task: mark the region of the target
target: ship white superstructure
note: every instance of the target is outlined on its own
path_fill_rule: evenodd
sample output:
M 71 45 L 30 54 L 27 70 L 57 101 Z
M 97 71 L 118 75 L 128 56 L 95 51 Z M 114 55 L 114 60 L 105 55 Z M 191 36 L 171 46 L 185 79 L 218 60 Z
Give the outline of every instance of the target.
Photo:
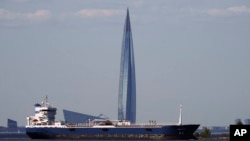
M 37 103 L 36 105 L 35 103 L 35 115 L 33 116 L 28 116 L 27 119 L 27 124 L 28 126 L 33 125 L 54 125 L 55 123 L 55 119 L 56 111 L 57 109 L 51 106 L 48 101 L 48 97 L 46 95 L 46 98 L 40 103 L 42 104 Z

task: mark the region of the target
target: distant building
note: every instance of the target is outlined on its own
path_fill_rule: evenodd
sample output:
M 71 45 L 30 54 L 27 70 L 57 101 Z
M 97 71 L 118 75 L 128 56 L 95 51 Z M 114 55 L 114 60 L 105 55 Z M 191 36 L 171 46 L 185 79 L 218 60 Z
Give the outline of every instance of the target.
M 211 134 L 212 138 L 213 137 L 224 135 L 229 135 L 229 131 L 230 133 L 229 128 L 228 126 L 212 126 L 208 127 L 205 126 L 201 127 L 197 130 L 195 131 L 200 134 L 205 131 L 203 130 L 206 128 L 210 130 Z
M 244 122 L 245 125 L 250 125 L 250 119 L 245 119 Z
M 133 44 L 131 27 L 130 22 L 129 11 L 127 8 L 127 13 L 125 21 L 123 37 L 122 44 L 122 49 L 120 67 L 120 77 L 119 84 L 118 105 L 118 120 L 128 120 L 132 123 L 136 123 L 136 87 L 135 70 L 134 57 L 133 48 Z
M 18 126 L 17 125 L 17 121 L 11 119 L 7 119 L 7 127 L 10 128 L 17 128 Z
M 87 123 L 90 121 L 88 120 L 101 119 L 107 119 L 107 117 L 102 114 L 98 115 L 100 116 L 96 116 L 80 113 L 67 110 L 64 109 L 63 112 L 65 120 L 65 122 L 74 124 L 79 123 Z
M 229 127 L 227 126 L 212 126 L 211 128 L 210 126 L 211 134 L 212 135 L 218 135 L 229 134 Z

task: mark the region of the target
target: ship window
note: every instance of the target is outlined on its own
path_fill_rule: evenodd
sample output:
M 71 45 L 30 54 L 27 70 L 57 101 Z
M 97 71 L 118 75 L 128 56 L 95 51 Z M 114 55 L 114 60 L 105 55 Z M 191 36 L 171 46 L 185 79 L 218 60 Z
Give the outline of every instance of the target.
M 147 128 L 144 130 L 149 131 L 151 132 L 153 130 L 151 128 Z
M 108 131 L 108 128 L 104 128 L 101 130 L 105 131 Z

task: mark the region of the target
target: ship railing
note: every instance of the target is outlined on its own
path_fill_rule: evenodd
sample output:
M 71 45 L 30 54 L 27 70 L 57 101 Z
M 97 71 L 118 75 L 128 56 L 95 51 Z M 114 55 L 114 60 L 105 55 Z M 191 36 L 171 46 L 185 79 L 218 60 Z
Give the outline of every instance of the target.
M 70 123 L 69 125 L 69 123 L 65 125 L 68 127 L 89 127 L 92 126 L 88 123 Z
M 159 127 L 167 125 L 177 125 L 177 123 L 159 123 L 155 124 L 143 123 L 135 123 L 137 124 L 124 125 L 120 125 L 114 124 L 114 126 L 119 127 L 132 127 L 136 128 L 141 127 Z M 98 124 L 82 123 L 68 123 L 64 125 L 67 127 L 72 127 L 70 128 L 79 127 L 92 127 L 98 125 Z
M 157 123 L 156 125 L 166 126 L 167 125 L 178 125 L 178 123 Z
M 62 125 L 27 125 L 26 128 L 65 128 L 68 126 Z
M 147 123 L 135 123 L 137 124 L 132 124 L 127 126 L 137 126 L 135 127 L 142 126 L 155 126 L 153 127 L 160 126 L 173 125 L 179 125 L 176 123 L 157 123 L 153 124 Z M 124 126 L 126 126 L 125 124 Z
M 161 127 L 161 125 L 155 125 L 141 124 L 133 124 L 129 125 L 121 125 L 116 127 L 128 127 L 133 128 L 146 127 L 150 127 L 148 128 L 153 127 Z

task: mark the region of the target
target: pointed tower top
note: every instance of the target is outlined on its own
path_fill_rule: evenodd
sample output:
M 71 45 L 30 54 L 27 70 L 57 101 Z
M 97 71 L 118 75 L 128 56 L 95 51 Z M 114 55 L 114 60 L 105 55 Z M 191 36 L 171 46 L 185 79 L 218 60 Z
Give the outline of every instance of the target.
M 127 8 L 127 12 L 126 19 L 130 18 L 129 17 L 129 8 Z
M 125 26 L 124 31 L 131 31 L 130 19 L 129 12 L 129 8 L 127 8 L 127 13 L 125 21 Z

